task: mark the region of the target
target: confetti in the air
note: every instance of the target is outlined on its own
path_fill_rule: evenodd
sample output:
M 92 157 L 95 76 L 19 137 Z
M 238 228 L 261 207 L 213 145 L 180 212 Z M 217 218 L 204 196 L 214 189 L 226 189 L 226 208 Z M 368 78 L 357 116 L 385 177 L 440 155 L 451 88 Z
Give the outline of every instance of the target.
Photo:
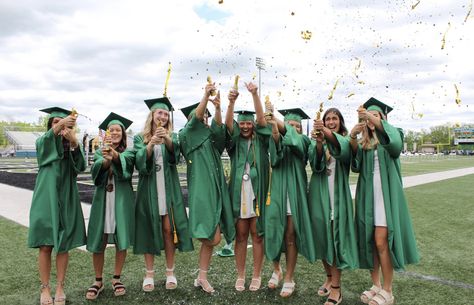
M 277 96 L 280 97 L 281 97 L 282 93 L 281 91 L 277 91 Z
M 361 80 L 357 82 L 359 83 L 358 84 L 364 85 L 365 83 L 365 81 Z
M 349 93 L 347 97 L 348 98 L 349 98 L 355 95 L 355 93 Z
M 333 96 L 338 84 L 339 80 L 339 78 L 338 78 L 335 83 L 328 97 L 328 100 L 332 100 Z
M 446 36 L 451 26 L 451 24 L 452 23 L 448 22 L 448 27 L 446 31 L 443 36 L 442 40 L 442 44 L 441 49 L 442 51 L 445 47 L 446 41 Z
M 218 2 L 219 4 L 223 4 L 224 1 L 223 0 L 219 0 Z
M 415 107 L 413 102 L 411 102 L 412 107 L 412 111 L 411 115 L 412 119 L 416 119 L 414 118 L 417 117 L 420 119 L 423 118 L 423 113 L 416 113 L 415 111 Z
M 305 40 L 310 40 L 312 36 L 312 32 L 308 30 L 304 31 L 301 31 L 301 38 Z
M 415 2 L 415 4 L 411 6 L 412 11 L 413 10 L 420 4 L 421 0 L 418 0 L 416 4 Z
M 468 22 L 467 21 L 470 16 L 472 9 L 473 4 L 473 0 L 471 0 L 471 3 L 470 3 L 468 12 L 465 18 L 464 22 Z
M 361 65 L 361 59 L 355 58 L 359 61 L 358 62 L 354 69 L 353 74 L 354 74 L 356 78 L 358 78 L 357 71 L 360 69 Z
M 252 80 L 255 80 L 256 79 L 256 75 L 257 74 L 253 73 L 252 78 Z
M 457 105 L 460 105 L 461 104 L 461 100 L 459 90 L 456 84 L 454 84 L 454 85 L 456 92 L 456 97 L 455 101 Z

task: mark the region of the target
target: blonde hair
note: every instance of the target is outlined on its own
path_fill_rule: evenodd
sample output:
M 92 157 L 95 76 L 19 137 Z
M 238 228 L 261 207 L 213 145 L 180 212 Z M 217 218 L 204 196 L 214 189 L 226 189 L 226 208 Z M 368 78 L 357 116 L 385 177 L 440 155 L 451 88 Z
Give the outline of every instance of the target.
M 155 131 L 154 129 L 153 114 L 155 110 L 151 111 L 150 111 L 147 117 L 143 131 L 143 135 L 144 143 L 147 144 L 151 139 Z M 172 123 L 169 116 L 169 119 L 165 127 L 168 131 L 168 133 L 171 137 L 173 130 L 173 128 Z
M 364 130 L 362 132 L 362 136 L 360 140 L 359 139 L 359 144 L 361 144 L 363 150 L 367 150 L 374 149 L 379 143 L 375 130 L 373 131 L 365 124 Z M 386 120 L 386 119 L 385 115 L 379 112 L 378 111 L 381 120 Z

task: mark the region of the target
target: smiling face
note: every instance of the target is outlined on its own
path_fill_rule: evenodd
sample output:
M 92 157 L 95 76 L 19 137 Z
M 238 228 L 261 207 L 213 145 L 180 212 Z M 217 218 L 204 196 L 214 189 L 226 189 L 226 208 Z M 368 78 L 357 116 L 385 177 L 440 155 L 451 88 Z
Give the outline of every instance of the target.
M 159 123 L 163 127 L 167 126 L 167 124 L 169 120 L 169 111 L 162 109 L 155 109 L 153 113 L 153 122 L 154 126 L 157 126 Z
M 240 133 L 241 137 L 248 139 L 249 138 L 252 136 L 254 128 L 254 125 L 252 121 L 241 121 L 239 122 L 238 122 L 240 130 Z
M 339 117 L 335 112 L 331 112 L 326 115 L 324 121 L 324 125 L 333 132 L 339 133 L 341 123 Z
M 296 130 L 300 135 L 302 132 L 302 127 L 300 122 L 292 120 L 288 120 L 287 123 L 296 129 Z
M 113 124 L 109 126 L 108 130 L 109 130 L 112 143 L 112 146 L 117 147 L 120 143 L 122 139 L 122 128 L 120 125 L 116 124 Z

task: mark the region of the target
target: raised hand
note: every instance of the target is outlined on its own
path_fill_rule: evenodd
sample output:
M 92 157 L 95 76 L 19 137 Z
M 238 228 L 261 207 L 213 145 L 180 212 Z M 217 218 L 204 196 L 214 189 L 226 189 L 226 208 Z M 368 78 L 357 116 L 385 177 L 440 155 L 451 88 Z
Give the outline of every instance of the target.
M 355 138 L 358 134 L 362 132 L 366 126 L 366 123 L 364 122 L 360 123 L 359 123 L 354 126 L 350 133 L 350 136 L 353 138 Z
M 234 104 L 237 99 L 239 95 L 239 92 L 234 90 L 231 90 L 228 95 L 229 102 Z
M 205 92 L 204 95 L 206 99 L 207 97 L 207 99 L 211 96 L 211 92 L 216 90 L 216 88 L 215 83 L 209 84 L 211 83 L 207 83 L 205 88 Z
M 257 94 L 258 87 L 254 84 L 251 82 L 247 83 L 245 83 L 245 87 L 246 86 L 248 91 L 252 94 Z
M 60 124 L 65 127 L 67 128 L 71 128 L 75 126 L 76 122 L 76 117 L 74 115 L 70 115 L 66 117 L 62 119 L 61 118 Z
M 218 91 L 216 97 L 213 99 L 209 99 L 209 101 L 211 101 L 217 110 L 218 109 L 219 109 L 221 105 L 220 95 L 220 91 Z
M 359 122 L 365 121 L 364 122 L 368 120 L 368 112 L 363 106 L 359 106 L 358 111 L 357 109 L 359 120 Z

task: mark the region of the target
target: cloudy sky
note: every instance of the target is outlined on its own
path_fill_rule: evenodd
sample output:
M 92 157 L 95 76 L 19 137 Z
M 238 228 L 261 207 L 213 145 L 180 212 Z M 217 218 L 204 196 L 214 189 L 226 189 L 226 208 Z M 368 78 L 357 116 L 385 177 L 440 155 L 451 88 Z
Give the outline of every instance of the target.
M 0 120 L 36 122 L 41 114 L 38 110 L 49 106 L 74 107 L 83 115 L 79 119 L 80 129 L 95 132 L 97 126 L 112 110 L 135 121 L 131 127 L 135 132 L 141 130 L 148 111 L 142 100 L 162 96 L 169 61 L 172 65 L 168 94 L 176 110 L 199 100 L 209 74 L 222 92 L 224 110 L 227 103 L 225 95 L 232 86 L 235 74 L 239 74 L 242 81 L 258 81 L 258 71 L 255 65 L 255 56 L 265 59 L 266 68 L 261 74 L 263 96 L 268 95 L 277 109 L 301 106 L 312 118 L 322 101 L 325 108 L 334 107 L 341 109 L 350 128 L 356 123 L 356 108 L 372 95 L 395 108 L 389 119 L 397 126 L 415 130 L 445 123 L 474 123 L 474 61 L 471 54 L 474 49 L 474 12 L 468 16 L 473 0 L 320 0 L 316 1 L 234 0 L 214 1 L 192 0 L 155 1 L 151 0 L 41 0 L 0 0 Z M 250 95 L 241 82 L 237 110 L 251 107 Z M 176 130 L 184 125 L 184 115 L 175 112 Z M 311 39 L 303 39 L 302 32 L 311 31 Z M 456 85 L 459 91 L 460 105 L 456 103 Z M 337 81 L 332 100 L 327 100 Z

